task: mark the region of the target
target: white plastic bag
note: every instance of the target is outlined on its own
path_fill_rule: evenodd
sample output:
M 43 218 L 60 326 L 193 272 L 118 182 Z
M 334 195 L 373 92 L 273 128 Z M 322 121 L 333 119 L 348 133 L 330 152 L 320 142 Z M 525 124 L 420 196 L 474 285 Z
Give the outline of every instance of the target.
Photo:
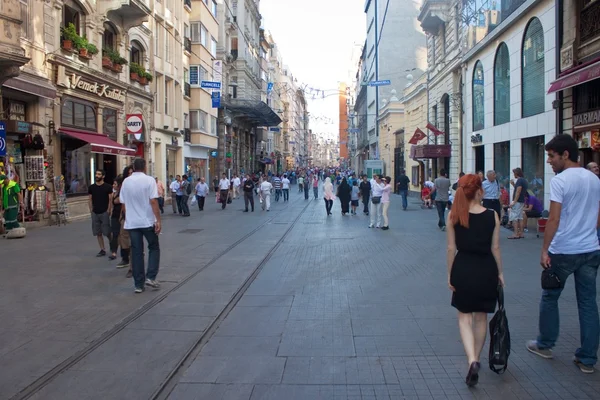
M 189 204 L 194 205 L 197 203 L 197 199 L 196 196 L 192 196 L 191 201 L 192 202 Z

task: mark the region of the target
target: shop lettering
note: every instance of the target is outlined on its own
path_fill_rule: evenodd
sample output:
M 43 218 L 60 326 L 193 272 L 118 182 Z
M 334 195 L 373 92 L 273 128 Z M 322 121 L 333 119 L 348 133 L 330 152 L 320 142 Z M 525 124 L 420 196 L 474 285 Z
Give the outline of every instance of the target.
M 585 113 L 575 115 L 574 118 L 574 125 L 578 126 L 581 125 L 586 125 L 600 122 L 600 110 L 596 110 L 598 111 L 593 111 Z
M 71 89 L 78 89 L 86 91 L 95 94 L 100 97 L 104 97 L 121 102 L 125 102 L 125 96 L 124 92 L 118 89 L 111 89 L 109 85 L 103 84 L 99 84 L 96 82 L 93 83 L 82 80 L 82 77 L 73 73 L 70 79 L 70 83 Z

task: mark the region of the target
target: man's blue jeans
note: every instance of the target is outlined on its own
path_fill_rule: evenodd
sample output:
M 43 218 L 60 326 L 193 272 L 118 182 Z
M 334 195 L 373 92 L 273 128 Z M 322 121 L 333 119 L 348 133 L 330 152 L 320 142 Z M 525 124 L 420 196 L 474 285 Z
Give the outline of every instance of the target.
M 288 201 L 289 199 L 289 189 L 282 189 L 283 191 L 283 197 L 284 201 Z
M 402 199 L 402 207 L 405 211 L 407 208 L 407 202 L 408 190 L 399 190 L 399 193 Z
M 131 249 L 131 263 L 133 276 L 136 288 L 144 288 L 145 279 L 155 280 L 159 270 L 160 256 L 160 252 L 158 235 L 155 232 L 154 227 L 148 227 L 128 230 L 130 235 Z M 144 237 L 148 243 L 148 264 L 147 273 L 145 272 L 143 247 L 144 243 Z
M 315 200 L 316 199 L 318 199 L 318 187 L 313 187 L 313 192 Z
M 576 350 L 575 356 L 581 363 L 591 366 L 596 365 L 600 336 L 600 323 L 596 298 L 596 278 L 600 261 L 600 250 L 589 253 L 569 255 L 561 254 L 549 254 L 552 270 L 559 278 L 564 285 L 568 277 L 573 273 L 575 281 L 575 288 L 579 315 L 581 347 Z M 540 306 L 539 325 L 539 335 L 537 339 L 537 344 L 540 349 L 552 349 L 559 335 L 559 317 L 558 300 L 563 289 L 557 289 L 543 290 Z

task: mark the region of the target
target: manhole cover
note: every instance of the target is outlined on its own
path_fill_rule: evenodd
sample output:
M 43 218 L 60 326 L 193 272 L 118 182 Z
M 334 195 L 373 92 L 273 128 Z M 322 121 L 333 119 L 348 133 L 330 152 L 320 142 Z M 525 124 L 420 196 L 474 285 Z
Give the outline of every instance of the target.
M 178 232 L 178 233 L 187 234 L 191 234 L 198 233 L 204 230 L 202 229 L 186 229 Z

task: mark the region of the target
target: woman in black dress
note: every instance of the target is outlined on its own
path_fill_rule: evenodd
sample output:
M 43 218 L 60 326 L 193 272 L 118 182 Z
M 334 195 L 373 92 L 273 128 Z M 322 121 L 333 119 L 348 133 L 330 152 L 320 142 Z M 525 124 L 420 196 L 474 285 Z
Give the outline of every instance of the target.
M 340 185 L 338 187 L 337 191 L 337 195 L 340 200 L 341 206 L 341 211 L 343 216 L 349 213 L 349 209 L 351 197 L 351 188 L 347 182 L 346 178 L 343 178 Z
M 467 386 L 473 386 L 478 383 L 480 364 L 480 354 L 485 342 L 487 331 L 487 314 L 495 312 L 498 285 L 504 286 L 499 241 L 499 231 L 500 223 L 496 213 L 480 205 L 483 195 L 482 182 L 478 175 L 469 174 L 462 177 L 459 181 L 452 208 L 448 216 L 447 229 L 448 255 L 447 259 L 449 288 L 453 291 L 451 305 L 458 310 L 458 315 L 460 334 L 468 360 L 469 368 L 466 380 Z

